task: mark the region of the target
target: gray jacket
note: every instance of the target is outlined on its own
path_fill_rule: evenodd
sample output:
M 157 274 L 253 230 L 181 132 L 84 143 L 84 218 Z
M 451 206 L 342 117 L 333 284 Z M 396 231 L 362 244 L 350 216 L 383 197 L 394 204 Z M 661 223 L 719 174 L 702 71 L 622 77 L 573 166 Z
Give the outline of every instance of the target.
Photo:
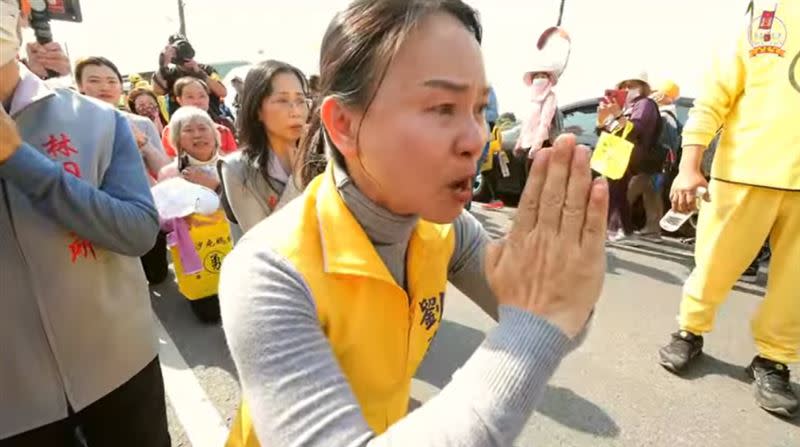
M 276 191 L 264 179 L 257 166 L 246 158 L 241 150 L 220 159 L 218 163 L 218 169 L 224 192 L 222 200 L 225 211 L 231 226 L 232 235 L 235 241 L 257 224 L 301 194 L 303 189 L 296 183 L 294 178 L 290 175 L 284 186 L 278 179 L 273 181 L 277 184 L 283 185 L 282 191 Z
M 68 417 L 67 402 L 78 412 L 125 383 L 155 358 L 157 351 L 153 318 L 145 277 L 138 258 L 152 247 L 158 231 L 158 220 L 137 147 L 126 119 L 110 107 L 67 90 L 52 90 L 21 66 L 22 78 L 15 92 L 10 114 L 16 123 L 24 143 L 15 154 L 0 166 L 0 300 L 3 310 L 3 321 L 0 325 L 0 440 Z

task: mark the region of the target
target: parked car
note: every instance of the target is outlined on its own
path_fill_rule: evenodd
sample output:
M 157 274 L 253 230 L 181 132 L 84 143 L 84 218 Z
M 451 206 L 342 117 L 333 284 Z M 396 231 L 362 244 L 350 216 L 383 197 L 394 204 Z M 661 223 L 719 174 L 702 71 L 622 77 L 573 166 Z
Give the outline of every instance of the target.
M 521 126 L 521 122 L 508 130 L 502 132 L 502 149 L 508 156 L 510 173 L 509 177 L 503 177 L 499 167 L 496 162 L 491 170 L 482 173 L 476 177 L 473 194 L 474 200 L 480 202 L 484 202 L 491 199 L 492 194 L 518 197 L 523 190 L 527 176 L 525 169 L 525 160 L 514 157 L 513 150 L 519 137 Z M 564 120 L 564 132 L 575 133 L 578 143 L 594 149 L 599 136 L 595 132 L 597 116 L 597 110 L 600 98 L 594 98 L 573 103 L 561 108 Z M 677 102 L 677 116 L 680 123 L 685 123 L 688 117 L 688 113 L 694 102 L 694 98 L 680 98 Z M 644 220 L 644 212 L 640 204 L 634 204 L 634 221 L 643 224 Z M 667 178 L 663 192 L 665 204 L 669 208 L 669 191 L 673 178 Z M 708 154 L 713 154 L 713 142 Z
M 503 177 L 496 162 L 491 171 L 483 173 L 476 178 L 474 193 L 474 200 L 480 202 L 489 200 L 491 189 L 497 195 L 504 195 L 519 196 L 523 190 L 526 178 L 524 159 L 514 158 L 513 151 L 521 130 L 521 123 L 516 126 L 502 133 L 502 149 L 508 154 L 510 176 Z M 575 134 L 578 142 L 593 149 L 596 145 L 598 138 L 595 131 L 599 98 L 574 102 L 560 109 L 564 116 L 564 131 Z M 685 123 L 694 101 L 692 98 L 680 98 L 677 103 L 677 115 L 680 122 Z

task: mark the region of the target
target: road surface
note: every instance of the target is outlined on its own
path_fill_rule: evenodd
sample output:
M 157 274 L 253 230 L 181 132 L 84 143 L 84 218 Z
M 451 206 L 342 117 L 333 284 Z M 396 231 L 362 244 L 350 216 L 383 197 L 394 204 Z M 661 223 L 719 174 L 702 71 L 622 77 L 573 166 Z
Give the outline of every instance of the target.
M 609 248 L 605 288 L 589 336 L 583 346 L 566 358 L 550 383 L 537 414 L 533 416 L 515 445 L 520 446 L 614 446 L 727 447 L 731 446 L 800 447 L 800 417 L 790 422 L 771 416 L 755 406 L 744 369 L 755 353 L 749 330 L 749 319 L 759 304 L 765 282 L 764 270 L 755 284 L 740 283 L 718 315 L 716 330 L 706 338 L 705 354 L 695 369 L 683 379 L 668 373 L 657 364 L 657 351 L 675 328 L 682 283 L 690 272 L 691 254 L 683 245 L 668 241 L 662 244 L 643 243 Z M 151 289 L 153 307 L 161 325 L 162 361 L 167 389 L 170 424 L 174 446 L 219 446 L 224 440 L 240 399 L 236 370 L 229 356 L 221 326 L 198 323 L 171 280 Z M 455 288 L 449 287 L 444 322 L 413 383 L 412 406 L 428 399 L 447 383 L 455 370 L 468 358 L 494 323 Z M 478 204 L 472 209 L 493 236 L 502 235 L 513 209 L 485 210 Z M 799 392 L 797 371 L 800 365 L 794 365 L 793 384 Z

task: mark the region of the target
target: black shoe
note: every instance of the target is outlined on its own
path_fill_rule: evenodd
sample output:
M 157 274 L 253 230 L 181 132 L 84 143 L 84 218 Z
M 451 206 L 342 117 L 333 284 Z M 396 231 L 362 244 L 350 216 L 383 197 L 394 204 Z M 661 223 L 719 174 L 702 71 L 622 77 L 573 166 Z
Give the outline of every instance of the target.
M 703 341 L 703 336 L 693 334 L 687 331 L 680 331 L 673 334 L 671 342 L 659 350 L 660 360 L 661 365 L 673 373 L 680 373 L 691 361 L 702 353 Z
M 752 282 L 757 280 L 758 276 L 759 268 L 759 262 L 755 262 L 749 266 L 742 275 L 741 278 L 743 280 Z
M 791 390 L 789 368 L 784 364 L 756 356 L 746 370 L 748 375 L 755 380 L 754 396 L 759 406 L 768 411 L 784 417 L 790 417 L 798 413 L 800 406 L 797 395 Z

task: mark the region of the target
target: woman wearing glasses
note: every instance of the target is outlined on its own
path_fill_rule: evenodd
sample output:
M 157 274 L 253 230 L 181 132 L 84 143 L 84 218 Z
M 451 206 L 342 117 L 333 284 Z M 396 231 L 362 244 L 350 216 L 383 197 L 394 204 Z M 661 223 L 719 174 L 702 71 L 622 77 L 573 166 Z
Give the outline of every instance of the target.
M 267 217 L 273 212 L 300 194 L 302 188 L 293 174 L 295 155 L 309 112 L 310 101 L 307 96 L 307 85 L 305 75 L 298 69 L 281 61 L 269 60 L 256 65 L 249 71 L 244 84 L 237 126 L 242 147 L 240 151 L 220 160 L 218 166 L 224 189 L 223 205 L 231 225 L 234 239 L 238 240 L 239 236 Z

